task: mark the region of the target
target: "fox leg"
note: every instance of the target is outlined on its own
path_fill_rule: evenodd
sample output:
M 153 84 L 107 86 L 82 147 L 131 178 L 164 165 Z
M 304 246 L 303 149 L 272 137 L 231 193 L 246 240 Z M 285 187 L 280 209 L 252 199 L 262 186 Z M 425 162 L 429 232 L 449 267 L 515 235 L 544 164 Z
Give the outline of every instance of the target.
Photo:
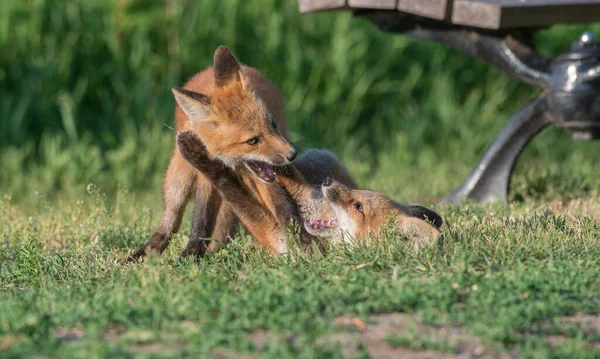
M 212 233 L 216 223 L 222 202 L 220 195 L 207 179 L 200 173 L 198 173 L 196 184 L 196 198 L 194 206 L 194 210 L 192 220 L 190 239 L 186 247 L 181 254 L 181 257 L 196 256 L 203 257 L 207 249 L 207 239 Z
M 223 201 L 221 205 L 211 237 L 213 240 L 208 245 L 208 250 L 213 252 L 218 250 L 228 243 L 230 239 L 234 238 L 238 231 L 238 227 L 240 222 L 228 202 Z
M 277 217 L 272 214 L 266 206 L 258 201 L 244 184 L 232 173 L 220 177 L 213 182 L 218 189 L 222 197 L 227 203 L 222 204 L 224 211 L 223 215 L 219 214 L 219 222 L 215 228 L 214 239 L 218 241 L 228 241 L 228 236 L 234 233 L 238 219 L 242 223 L 257 242 L 266 248 L 278 254 L 287 253 L 287 246 L 284 240 L 284 229 Z M 218 248 L 219 243 L 214 243 L 214 249 Z
M 163 210 L 160 223 L 148 241 L 134 254 L 128 259 L 132 262 L 143 257 L 153 250 L 161 254 L 168 245 L 171 239 L 172 234 L 179 230 L 186 205 L 193 190 L 197 171 L 183 158 L 177 148 L 167 170 L 163 184 Z
M 240 180 L 232 169 L 226 166 L 220 161 L 210 159 L 203 143 L 190 132 L 185 132 L 178 135 L 178 145 L 182 155 L 190 164 L 204 174 L 218 190 L 221 195 L 229 204 L 233 211 L 248 230 L 259 243 L 274 252 L 279 254 L 287 252 L 287 245 L 283 239 L 284 229 L 276 216 L 263 204 L 256 199 L 245 184 Z
M 199 172 L 196 185 L 196 199 L 192 221 L 192 225 L 190 239 L 185 249 L 181 254 L 182 258 L 192 256 L 203 257 L 207 250 L 213 252 L 221 248 L 229 242 L 229 239 L 236 235 L 239 221 L 228 203 L 223 201 L 219 193 L 203 175 Z M 210 237 L 211 241 L 206 239 Z

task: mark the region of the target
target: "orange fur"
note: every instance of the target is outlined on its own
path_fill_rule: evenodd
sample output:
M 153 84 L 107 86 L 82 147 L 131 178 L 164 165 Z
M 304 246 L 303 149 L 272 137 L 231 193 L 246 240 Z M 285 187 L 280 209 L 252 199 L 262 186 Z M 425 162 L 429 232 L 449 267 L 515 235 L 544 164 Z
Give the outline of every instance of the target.
M 322 193 L 324 198 L 330 205 L 337 219 L 340 239 L 347 241 L 365 241 L 374 235 L 378 235 L 391 218 L 396 228 L 400 229 L 403 234 L 413 241 L 416 248 L 421 247 L 438 238 L 440 234 L 439 229 L 443 220 L 438 214 L 422 206 L 401 204 L 394 201 L 378 192 L 367 190 L 352 189 L 330 178 L 322 186 Z
M 272 184 L 270 188 L 273 195 L 267 200 L 261 189 L 239 177 L 220 161 L 211 159 L 201 141 L 189 132 L 178 135 L 178 144 L 184 158 L 208 178 L 215 186 L 253 236 L 266 247 L 277 253 L 287 252 L 283 236 L 285 227 L 290 220 L 305 221 L 301 238 L 319 242 L 318 238 L 331 237 L 334 241 L 346 240 L 352 243 L 356 241 L 366 242 L 374 235 L 378 235 L 390 219 L 403 237 L 408 237 L 417 249 L 430 243 L 441 235 L 438 229 L 442 221 L 438 214 L 422 206 L 400 204 L 377 192 L 356 189 L 353 182 L 345 169 L 333 155 L 326 151 L 312 150 L 308 156 L 302 156 L 293 166 L 289 166 L 277 176 L 277 184 Z M 349 187 L 328 177 L 321 187 L 311 184 L 328 174 L 336 174 L 346 181 L 350 182 Z M 315 227 L 311 227 L 311 220 L 320 216 L 329 226 L 323 227 L 322 221 Z M 336 227 L 329 227 L 333 219 L 340 224 Z
M 207 68 L 191 78 L 182 89 L 173 89 L 178 105 L 175 109 L 175 121 L 177 133 L 191 131 L 198 135 L 206 145 L 211 156 L 218 158 L 235 170 L 236 175 L 255 190 L 261 202 L 266 204 L 276 214 L 282 204 L 275 200 L 281 196 L 271 185 L 262 182 L 244 165 L 249 161 L 260 161 L 276 166 L 287 165 L 296 157 L 296 151 L 288 139 L 287 127 L 282 99 L 276 87 L 256 70 L 239 64 L 231 52 L 226 47 L 220 46 L 215 53 L 215 66 Z M 182 255 L 202 255 L 206 249 L 205 238 L 210 237 L 220 242 L 227 242 L 227 235 L 234 232 L 237 222 L 232 210 L 226 208 L 228 204 L 214 197 L 219 195 L 206 178 L 183 159 L 179 150 L 175 148 L 163 185 L 163 212 L 159 226 L 148 241 L 129 260 L 137 260 L 152 251 L 162 252 L 167 246 L 173 233 L 178 231 L 187 202 L 192 194 L 197 194 L 192 229 L 193 237 Z M 280 251 L 282 247 L 265 238 L 265 246 Z M 248 141 L 258 137 L 258 143 L 250 145 Z
M 318 187 L 311 185 L 309 181 L 317 181 L 319 175 L 314 173 L 307 173 L 309 180 L 305 179 L 302 172 L 298 170 L 294 164 L 281 169 L 277 175 L 277 182 L 262 188 L 247 177 L 238 175 L 221 161 L 211 158 L 205 146 L 197 136 L 190 132 L 183 132 L 178 137 L 178 146 L 183 156 L 192 166 L 200 171 L 212 183 L 256 240 L 267 248 L 276 253 L 284 253 L 288 251 L 285 244 L 284 231 L 291 221 L 303 222 L 306 216 L 322 209 L 326 202 L 312 197 L 318 193 Z M 350 178 L 349 174 L 331 153 L 324 151 L 320 151 L 324 158 L 328 158 L 320 169 L 319 174 L 330 174 L 339 173 L 342 180 Z M 305 245 L 315 241 L 319 244 L 319 239 L 311 235 L 305 227 L 301 227 L 301 242 Z M 301 165 L 311 158 L 302 156 L 298 161 L 298 167 L 307 168 Z
M 242 65 L 245 76 L 240 82 L 233 83 L 221 88 L 208 81 L 214 77 L 214 71 L 212 67 L 201 72 L 190 79 L 183 88 L 210 97 L 210 109 L 205 120 L 199 121 L 191 121 L 182 108 L 177 106 L 175 116 L 177 133 L 192 130 L 207 147 L 210 154 L 221 159 L 231 159 L 242 158 L 252 155 L 263 157 L 279 165 L 287 164 L 282 160 L 289 152 L 294 150 L 288 139 L 287 128 L 282 99 L 276 88 L 256 70 Z M 249 146 L 244 142 L 259 135 L 263 138 L 259 145 L 254 147 Z M 273 117 L 277 123 L 278 131 L 274 130 L 267 120 L 269 116 Z

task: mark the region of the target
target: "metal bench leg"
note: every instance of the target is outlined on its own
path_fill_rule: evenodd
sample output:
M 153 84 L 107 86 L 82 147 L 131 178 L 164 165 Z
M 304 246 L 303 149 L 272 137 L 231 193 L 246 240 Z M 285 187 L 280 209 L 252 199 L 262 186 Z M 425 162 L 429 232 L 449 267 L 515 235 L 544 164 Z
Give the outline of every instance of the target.
M 542 88 L 544 95 L 525 106 L 512 117 L 487 151 L 478 165 L 461 185 L 441 202 L 458 204 L 465 200 L 481 203 L 499 201 L 507 202 L 508 188 L 512 171 L 519 155 L 530 140 L 545 127 L 551 123 L 570 133 L 575 140 L 600 139 L 600 44 L 591 33 L 585 32 L 573 44 L 570 50 L 554 59 L 547 58 L 538 54 L 531 46 L 531 37 L 535 30 L 491 31 L 458 26 L 410 16 L 394 11 L 355 11 L 356 15 L 369 19 L 384 31 L 406 34 L 417 38 L 435 41 L 478 58 L 523 82 Z
M 545 113 L 546 109 L 546 99 L 542 96 L 521 108 L 509 121 L 491 145 L 479 163 L 471 172 L 467 178 L 458 188 L 441 202 L 446 203 L 458 204 L 466 199 L 481 203 L 500 201 L 507 203 L 507 198 L 510 179 L 516 160 L 529 141 L 552 122 Z

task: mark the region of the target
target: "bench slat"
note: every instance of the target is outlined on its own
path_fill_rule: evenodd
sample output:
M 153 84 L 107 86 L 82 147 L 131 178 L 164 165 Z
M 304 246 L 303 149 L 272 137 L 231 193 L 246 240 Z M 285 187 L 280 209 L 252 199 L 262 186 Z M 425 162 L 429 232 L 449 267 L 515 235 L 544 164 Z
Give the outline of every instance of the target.
M 458 25 L 463 25 L 489 29 L 495 29 L 527 27 L 542 27 L 560 23 L 580 23 L 600 21 L 600 0 L 299 0 L 300 12 L 354 8 L 375 9 L 395 9 L 406 13 L 439 20 L 450 21 Z
M 452 0 L 399 0 L 397 9 L 400 11 L 416 15 L 435 19 L 442 20 L 446 19 L 447 8 L 452 2 Z
M 456 24 L 491 29 L 526 27 L 541 27 L 561 23 L 579 23 L 600 21 L 600 0 L 454 0 L 452 15 L 452 22 Z
M 346 0 L 299 0 L 300 12 L 307 12 L 325 10 L 341 9 L 346 7 Z
M 348 5 L 352 8 L 359 8 L 380 9 L 395 9 L 396 7 L 397 0 L 348 0 Z

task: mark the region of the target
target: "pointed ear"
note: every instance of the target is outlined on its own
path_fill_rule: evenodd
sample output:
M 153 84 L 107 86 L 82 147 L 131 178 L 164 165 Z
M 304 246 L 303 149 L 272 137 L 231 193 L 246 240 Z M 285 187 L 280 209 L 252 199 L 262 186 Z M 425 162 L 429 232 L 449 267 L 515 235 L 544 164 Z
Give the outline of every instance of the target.
M 432 210 L 422 206 L 418 205 L 411 205 L 407 207 L 407 214 L 414 217 L 424 220 L 434 225 L 435 227 L 440 228 L 443 221 L 441 216 Z
M 210 98 L 211 97 L 181 88 L 173 88 L 172 91 L 178 104 L 192 122 L 205 120 L 209 117 L 211 112 Z
M 245 86 L 244 75 L 241 66 L 231 51 L 225 46 L 221 46 L 214 52 L 214 79 L 216 86 L 223 87 L 235 83 Z

